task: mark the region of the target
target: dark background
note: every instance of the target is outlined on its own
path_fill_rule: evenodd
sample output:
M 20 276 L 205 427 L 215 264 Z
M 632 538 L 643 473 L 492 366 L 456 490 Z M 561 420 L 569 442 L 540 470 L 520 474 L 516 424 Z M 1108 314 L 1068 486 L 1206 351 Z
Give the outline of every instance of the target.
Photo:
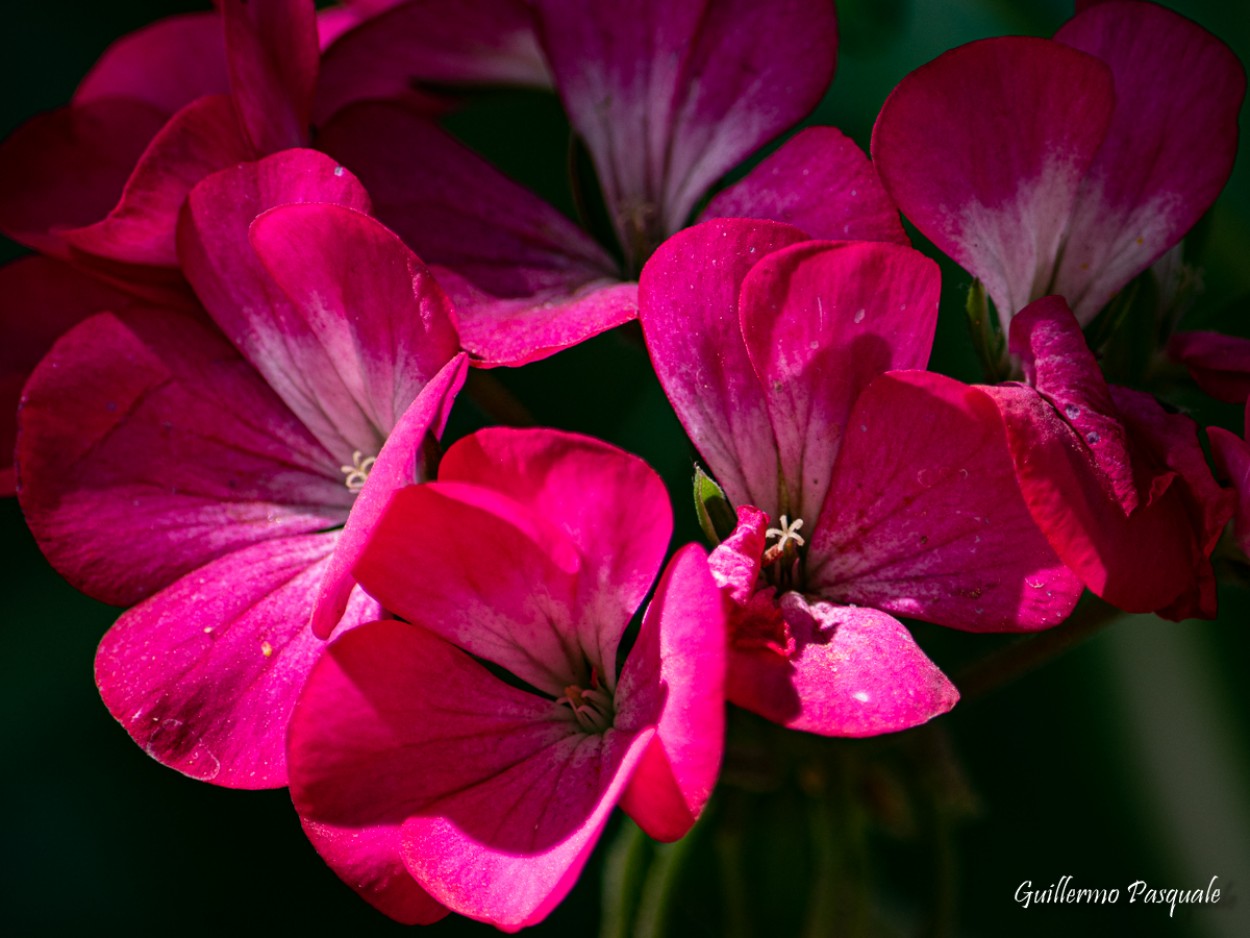
M 952 871 L 958 935 L 1244 936 L 1250 933 L 1250 678 L 1250 594 L 1227 586 L 1218 622 L 1165 623 L 1151 617 L 1125 618 L 1083 646 L 996 694 L 962 704 L 940 723 L 970 786 L 972 813 L 957 827 Z M 4 563 L 0 567 L 0 801 L 6 812 L 0 840 L 0 928 L 10 935 L 132 932 L 211 933 L 237 928 L 352 935 L 400 930 L 339 883 L 305 842 L 285 792 L 233 792 L 193 782 L 151 761 L 128 738 L 100 704 L 92 680 L 93 649 L 117 612 L 74 593 L 41 559 L 12 500 L 0 503 Z M 848 0 L 840 4 L 842 39 L 837 79 L 812 121 L 836 124 L 865 145 L 879 104 L 902 75 L 955 44 L 999 33 L 1051 34 L 1070 12 L 1066 3 L 980 0 Z M 664 474 L 673 490 L 681 538 L 697 536 L 687 507 L 690 451 L 650 374 L 644 351 L 627 335 L 611 335 L 503 378 L 542 423 L 599 435 L 643 455 Z M 159 16 L 198 6 L 171 2 L 45 0 L 42 4 L 7 4 L 0 39 L 1 135 L 34 113 L 67 102 L 77 81 L 110 40 Z M 1186 324 L 1250 335 L 1250 168 L 1243 150 L 1231 181 L 1200 233 L 1206 290 Z M 505 160 L 509 170 L 555 195 L 566 152 L 558 106 L 531 96 L 499 95 L 457 118 L 456 131 Z M 1165 906 L 1047 906 L 1022 910 L 1011 897 L 1023 880 L 1043 889 L 1065 874 L 1082 886 L 1126 888 L 1133 880 L 1188 890 L 1217 877 L 1225 895 L 1217 907 L 1180 908 L 1172 919 Z M 922 848 L 884 838 L 877 845 L 878 901 L 905 934 L 926 920 L 930 867 Z M 949 266 L 935 368 L 976 381 L 960 309 L 968 276 Z M 1250 11 L 1245 3 L 1178 1 L 1169 5 L 1200 21 L 1250 61 Z M 596 933 L 601 849 L 571 898 L 536 932 L 555 935 Z M 999 646 L 998 641 L 919 626 L 917 635 L 942 664 L 956 666 Z M 794 868 L 780 874 L 802 884 L 809 874 L 801 825 L 782 810 L 770 835 L 781 856 L 793 845 Z M 1192 407 L 1198 419 L 1240 429 L 1238 412 L 1181 392 L 1175 402 Z M 691 873 L 687 931 L 716 935 L 712 918 L 698 928 L 702 870 Z M 433 927 L 432 934 L 486 933 L 486 928 L 453 919 Z M 463 432 L 481 417 L 461 405 L 453 426 Z M 746 883 L 763 904 L 772 882 Z M 605 412 L 593 402 L 616 397 L 626 404 Z M 20 252 L 4 242 L 4 260 Z

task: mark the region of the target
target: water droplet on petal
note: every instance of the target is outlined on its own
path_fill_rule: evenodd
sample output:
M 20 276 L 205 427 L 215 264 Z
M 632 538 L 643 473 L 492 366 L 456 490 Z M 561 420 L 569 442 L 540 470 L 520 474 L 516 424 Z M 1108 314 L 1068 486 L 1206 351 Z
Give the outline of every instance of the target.
M 866 309 L 860 309 L 855 313 L 853 317 L 853 321 L 858 324 L 863 322 L 866 316 Z
M 1089 444 L 1097 444 L 1100 440 L 1100 434 L 1095 431 L 1092 431 L 1087 434 L 1086 439 Z
M 1074 404 L 1069 404 L 1065 406 L 1065 413 L 1069 419 L 1075 419 L 1079 417 L 1081 412 L 1080 407 Z

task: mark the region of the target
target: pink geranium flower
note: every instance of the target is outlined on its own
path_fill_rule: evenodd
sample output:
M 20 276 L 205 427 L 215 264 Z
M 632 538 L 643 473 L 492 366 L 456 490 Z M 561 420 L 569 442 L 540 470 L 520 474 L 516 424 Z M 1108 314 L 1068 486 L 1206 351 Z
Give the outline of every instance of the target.
M 669 841 L 686 833 L 706 802 L 718 771 L 723 730 L 724 610 L 701 548 L 691 544 L 677 553 L 661 577 L 633 646 L 618 668 L 624 631 L 660 569 L 671 532 L 671 512 L 662 482 L 643 462 L 599 441 L 559 432 L 490 429 L 459 441 L 444 456 L 437 481 L 396 492 L 355 569 L 362 586 L 386 608 L 410 620 L 373 622 L 339 636 L 310 674 L 291 721 L 289 748 L 292 796 L 312 842 L 340 876 L 384 912 L 406 922 L 430 922 L 450 909 L 512 931 L 544 918 L 570 889 L 617 802 L 652 836 Z
M 285 785 L 284 733 L 294 698 L 322 644 L 307 627 L 315 606 L 322 631 L 376 617 L 378 606 L 352 590 L 349 568 L 388 492 L 419 477 L 426 435 L 440 433 L 464 370 L 448 302 L 422 266 L 394 235 L 361 212 L 369 207 L 361 186 L 326 156 L 293 149 L 207 178 L 192 193 L 182 232 L 186 269 L 208 312 L 192 317 L 144 307 L 98 315 L 69 330 L 37 368 L 24 389 L 17 458 L 19 500 L 42 550 L 74 586 L 103 601 L 135 607 L 122 616 L 101 642 L 96 664 L 99 687 L 109 709 L 148 753 L 189 775 L 235 788 Z
M 1009 351 L 1022 364 L 1026 386 L 1010 384 L 986 389 L 1002 408 L 1021 486 L 1033 516 L 1058 554 L 1092 591 L 1127 612 L 1152 612 L 1174 619 L 1215 615 L 1215 581 L 1209 558 L 1232 508 L 1228 497 L 1214 482 L 1199 443 L 1196 424 L 1183 414 L 1169 413 L 1149 394 L 1107 384 L 1071 310 L 1060 297 L 1047 297 L 1033 303 L 1013 317 Z
M 926 365 L 935 329 L 939 289 L 937 265 L 909 248 L 890 244 L 813 242 L 791 226 L 728 219 L 695 226 L 664 243 L 642 272 L 640 319 L 657 373 L 687 432 L 738 512 L 738 529 L 713 553 L 713 569 L 733 602 L 728 699 L 788 726 L 833 735 L 868 735 L 910 727 L 952 707 L 958 695 L 892 613 L 975 631 L 1040 629 L 1063 621 L 1081 588 L 1038 532 L 1020 495 L 999 414 L 985 392 L 919 369 Z
M 1087 325 L 1117 292 L 1179 241 L 1213 202 L 1230 174 L 1238 138 L 1237 119 L 1245 87 L 1244 71 L 1232 51 L 1191 21 L 1152 3 L 1114 0 L 1086 6 L 1050 39 L 1016 37 L 987 39 L 952 50 L 907 76 L 886 100 L 873 131 L 872 154 L 883 181 L 903 212 L 931 241 L 983 282 L 1006 329 L 1011 316 L 1033 300 L 1052 293 L 1066 298 L 1080 323 Z
M 826 0 L 792 0 L 764 5 L 746 0 L 650 0 L 625 7 L 607 0 L 539 0 L 531 5 L 541 49 L 576 134 L 584 141 L 598 177 L 621 260 L 549 204 L 503 175 L 420 116 L 393 104 L 367 103 L 342 110 L 325 128 L 318 142 L 366 181 L 380 217 L 437 269 L 461 311 L 464 348 L 489 363 L 517 364 L 544 357 L 635 317 L 637 309 L 636 275 L 660 241 L 686 225 L 699 202 L 725 173 L 806 115 L 824 93 L 834 73 L 837 37 L 833 5 Z M 715 198 L 702 218 L 736 215 L 785 220 L 816 236 L 906 241 L 892 205 L 872 217 L 843 211 L 858 200 L 886 206 L 875 173 L 855 145 L 832 128 L 817 128 L 799 135 L 730 191 Z M 397 22 L 384 38 L 398 51 L 410 33 Z M 387 56 L 381 36 L 377 56 Z M 381 33 L 382 17 L 369 31 Z

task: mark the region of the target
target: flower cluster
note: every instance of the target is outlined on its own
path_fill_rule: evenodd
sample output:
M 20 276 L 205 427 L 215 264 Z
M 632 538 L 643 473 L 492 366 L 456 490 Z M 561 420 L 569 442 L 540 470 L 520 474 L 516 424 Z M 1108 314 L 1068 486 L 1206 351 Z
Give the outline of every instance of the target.
M 726 701 L 789 729 L 850 738 L 907 730 L 951 710 L 960 694 L 899 617 L 971 632 L 1032 632 L 1062 625 L 1086 588 L 1122 611 L 1214 617 L 1216 552 L 1250 554 L 1250 442 L 1216 426 L 1208 435 L 1223 488 L 1207 463 L 1197 423 L 1154 396 L 1148 377 L 1180 361 L 1206 393 L 1245 406 L 1250 380 L 1246 341 L 1208 332 L 1177 333 L 1181 240 L 1216 199 L 1232 169 L 1245 73 L 1228 48 L 1196 24 L 1146 0 L 1089 2 L 1051 39 L 1003 36 L 961 46 L 905 77 L 882 106 L 867 154 L 834 127 L 804 127 L 728 185 L 724 178 L 814 109 L 834 76 L 838 28 L 830 0 L 640 0 L 511 0 L 350 2 L 318 12 L 310 0 L 221 0 L 214 11 L 163 20 L 111 46 L 64 108 L 30 121 L 0 146 L 0 230 L 34 253 L 0 270 L 7 388 L 0 436 L 14 456 L 1 479 L 52 565 L 85 594 L 127 608 L 99 644 L 95 675 L 105 705 L 147 754 L 188 776 L 232 788 L 288 787 L 308 838 L 340 877 L 387 916 L 427 924 L 452 911 L 511 931 L 543 919 L 573 886 L 616 804 L 656 840 L 683 838 L 703 813 L 721 770 Z M 566 429 L 448 427 L 463 389 L 635 321 L 663 391 L 698 456 L 694 502 L 710 545 L 671 548 L 673 513 L 661 476 L 621 448 Z M 575 222 L 452 136 L 445 125 L 484 85 L 558 95 L 597 207 Z M 942 296 L 938 264 L 912 246 L 899 214 L 976 279 L 969 302 L 985 385 L 928 371 Z M 1105 367 L 1115 343 L 1144 320 L 1135 285 L 1155 283 L 1145 318 L 1151 368 L 1128 377 Z

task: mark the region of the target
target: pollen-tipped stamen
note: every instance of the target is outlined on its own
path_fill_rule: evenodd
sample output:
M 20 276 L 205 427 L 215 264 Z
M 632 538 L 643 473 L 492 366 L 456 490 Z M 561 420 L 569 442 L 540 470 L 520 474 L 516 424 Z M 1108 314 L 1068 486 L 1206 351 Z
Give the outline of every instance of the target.
M 355 450 L 352 455 L 352 465 L 343 465 L 339 467 L 346 477 L 344 482 L 348 490 L 354 494 L 361 491 L 376 460 L 375 456 L 365 456 L 361 450 Z

